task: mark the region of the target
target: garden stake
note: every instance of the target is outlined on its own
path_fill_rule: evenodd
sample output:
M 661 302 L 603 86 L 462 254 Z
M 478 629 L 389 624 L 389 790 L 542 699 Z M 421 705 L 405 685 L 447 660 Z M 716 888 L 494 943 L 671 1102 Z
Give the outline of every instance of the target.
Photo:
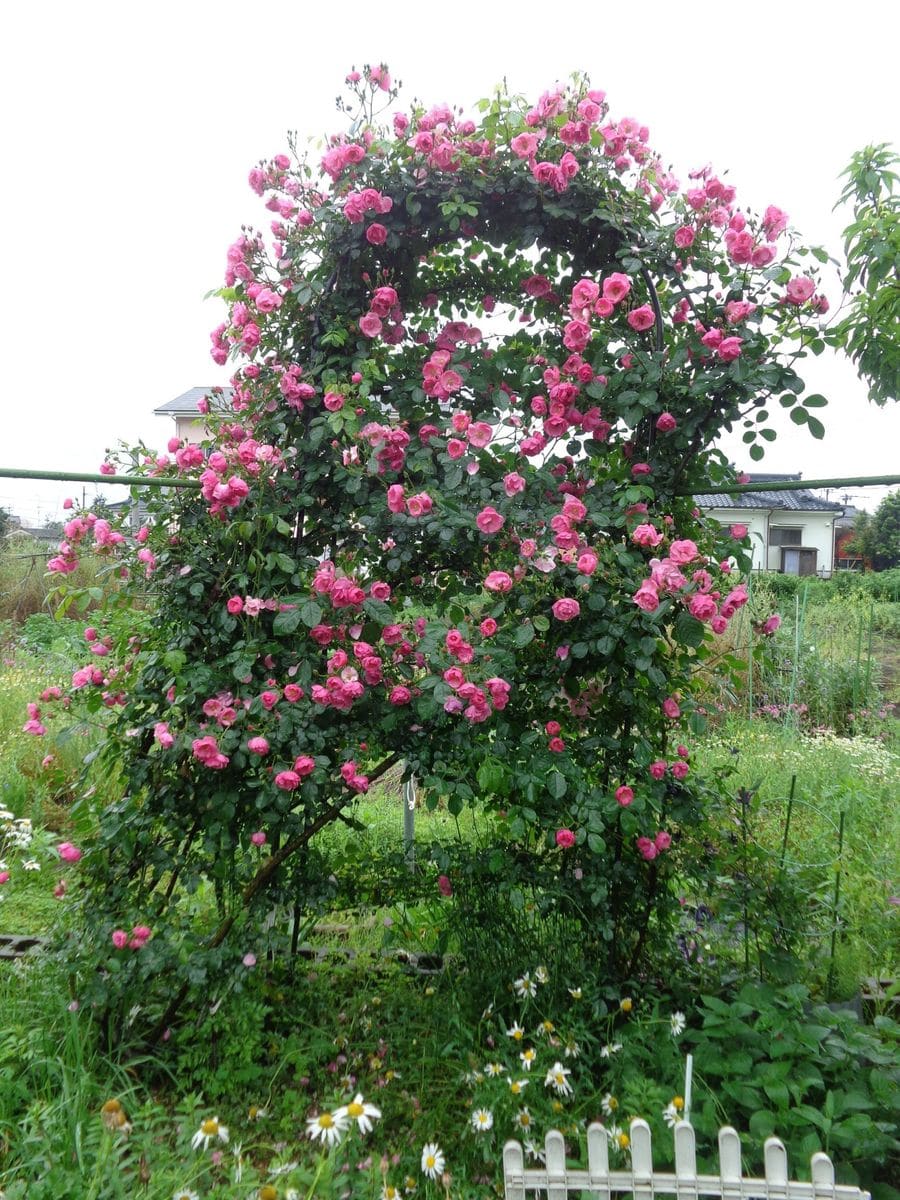
M 800 664 L 802 633 L 809 587 L 808 581 L 804 586 L 802 600 L 802 604 L 799 596 L 795 596 L 795 649 L 788 703 L 788 708 L 785 718 L 785 726 L 790 722 L 796 725 L 794 707 L 794 700 Z
M 845 813 L 842 809 L 840 816 L 838 838 L 838 863 L 835 875 L 835 883 L 833 905 L 833 923 L 831 939 L 831 959 L 827 983 L 827 996 L 830 1003 L 833 996 L 833 989 L 835 966 L 836 945 L 838 924 L 838 909 L 840 893 L 841 860 L 842 855 Z
M 796 783 L 796 773 L 791 778 L 791 780 L 782 845 L 779 872 L 783 872 L 787 845 L 788 841 Z
M 863 630 L 863 616 L 861 611 L 859 616 L 857 636 L 856 655 L 854 670 L 852 700 L 854 712 L 859 705 L 859 678 Z
M 692 1092 L 693 1055 L 689 1053 L 686 1057 L 684 1092 L 684 1107 L 682 1119 L 686 1122 L 690 1120 Z
M 874 609 L 874 600 L 870 605 L 867 656 L 865 680 L 863 691 L 864 703 L 868 708 L 871 682 L 871 675 L 873 656 Z

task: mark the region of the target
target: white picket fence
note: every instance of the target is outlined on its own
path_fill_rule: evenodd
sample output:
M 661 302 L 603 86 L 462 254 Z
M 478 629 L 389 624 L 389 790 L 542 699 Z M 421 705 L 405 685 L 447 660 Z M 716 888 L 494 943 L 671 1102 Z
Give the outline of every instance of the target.
M 628 1193 L 636 1200 L 653 1200 L 658 1196 L 674 1196 L 681 1200 L 696 1200 L 707 1196 L 730 1200 L 871 1200 L 870 1194 L 854 1186 L 835 1185 L 833 1164 L 823 1152 L 811 1156 L 811 1182 L 789 1181 L 786 1148 L 776 1137 L 766 1140 L 764 1150 L 765 1178 L 749 1178 L 742 1175 L 740 1138 L 735 1130 L 727 1126 L 718 1131 L 720 1173 L 712 1175 L 697 1174 L 694 1130 L 688 1121 L 680 1121 L 674 1127 L 675 1165 L 674 1172 L 653 1172 L 650 1128 L 646 1122 L 638 1118 L 630 1124 L 630 1169 L 609 1170 L 609 1137 L 602 1123 L 591 1124 L 587 1130 L 588 1169 L 567 1169 L 564 1138 L 559 1131 L 549 1131 L 545 1141 L 546 1161 L 536 1168 L 525 1168 L 523 1146 L 517 1141 L 508 1141 L 503 1150 L 505 1200 L 525 1200 L 537 1194 L 548 1200 L 564 1200 L 583 1193 L 595 1200 L 609 1200 L 616 1193 Z

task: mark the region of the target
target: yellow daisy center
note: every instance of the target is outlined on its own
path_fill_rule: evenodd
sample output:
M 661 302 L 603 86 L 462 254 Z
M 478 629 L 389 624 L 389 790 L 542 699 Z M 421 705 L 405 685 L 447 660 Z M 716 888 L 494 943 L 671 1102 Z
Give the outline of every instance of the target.
M 219 1128 L 219 1124 L 217 1119 L 205 1119 L 200 1126 L 201 1132 L 204 1136 L 214 1136 L 218 1134 Z
M 331 1114 L 327 1112 L 319 1116 L 318 1121 L 319 1126 L 324 1129 L 330 1129 L 335 1125 Z
M 684 1099 L 680 1096 L 675 1096 L 672 1101 L 673 1107 L 677 1110 L 681 1111 L 684 1107 Z
M 347 1113 L 351 1118 L 356 1119 L 364 1114 L 364 1109 L 363 1105 L 355 1101 L 347 1105 Z
M 629 1136 L 624 1133 L 620 1133 L 617 1137 L 617 1141 L 620 1148 L 624 1150 L 628 1147 L 629 1143 Z
M 429 1169 L 433 1169 L 436 1164 L 436 1158 L 432 1155 L 428 1155 L 426 1158 L 426 1167 Z

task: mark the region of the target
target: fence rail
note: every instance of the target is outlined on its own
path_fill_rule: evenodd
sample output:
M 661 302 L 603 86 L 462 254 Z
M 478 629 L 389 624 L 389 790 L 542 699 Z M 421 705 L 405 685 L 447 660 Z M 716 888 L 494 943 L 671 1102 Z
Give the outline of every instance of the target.
M 787 1154 L 782 1141 L 773 1137 L 766 1140 L 764 1150 L 764 1178 L 743 1176 L 740 1136 L 731 1126 L 719 1130 L 719 1171 L 716 1175 L 697 1173 L 695 1133 L 688 1121 L 678 1121 L 674 1128 L 675 1171 L 653 1171 L 650 1126 L 637 1118 L 630 1125 L 630 1169 L 609 1170 L 609 1131 L 600 1123 L 592 1123 L 587 1130 L 588 1168 L 567 1168 L 563 1134 L 552 1129 L 545 1138 L 545 1162 L 538 1168 L 525 1168 L 522 1143 L 514 1140 L 506 1142 L 503 1152 L 505 1200 L 528 1200 L 528 1196 L 540 1195 L 548 1200 L 568 1200 L 569 1196 L 587 1194 L 594 1200 L 611 1200 L 612 1195 L 627 1193 L 637 1200 L 654 1200 L 658 1196 L 674 1196 L 678 1200 L 697 1200 L 701 1197 L 716 1197 L 727 1200 L 871 1200 L 870 1194 L 852 1185 L 836 1184 L 832 1162 L 823 1152 L 813 1154 L 810 1163 L 811 1181 L 789 1180 Z

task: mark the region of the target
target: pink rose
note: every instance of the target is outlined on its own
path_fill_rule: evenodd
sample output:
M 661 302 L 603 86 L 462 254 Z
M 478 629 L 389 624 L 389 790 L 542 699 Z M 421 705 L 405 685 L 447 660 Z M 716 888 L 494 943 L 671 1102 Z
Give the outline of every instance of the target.
M 555 736 L 548 740 L 548 748 L 551 752 L 558 753 L 564 752 L 565 748 L 565 744 L 562 738 Z
M 560 621 L 565 622 L 575 619 L 580 613 L 580 605 L 578 601 L 571 598 L 563 597 L 555 601 L 552 606 L 552 611 L 555 618 Z
M 681 760 L 672 764 L 671 771 L 674 778 L 680 781 L 684 779 L 688 774 L 690 769 L 689 764 Z
M 658 854 L 658 850 L 654 842 L 646 837 L 639 837 L 636 844 L 641 856 L 647 861 L 651 861 L 656 858 Z
M 577 568 L 580 574 L 589 576 L 593 575 L 597 568 L 599 562 L 598 557 L 594 551 L 586 550 L 577 558 Z
M 510 497 L 523 491 L 526 486 L 526 482 L 524 478 L 516 472 L 510 472 L 504 478 L 503 482 L 506 495 Z
M 480 624 L 480 631 L 483 637 L 491 637 L 497 632 L 498 626 L 496 620 L 490 617 L 486 617 Z
M 361 333 L 370 338 L 374 338 L 380 334 L 383 328 L 381 319 L 373 312 L 368 312 L 358 322 Z
M 695 239 L 695 234 L 692 226 L 681 226 L 676 231 L 674 237 L 674 243 L 677 248 L 682 249 L 689 248 L 693 243 Z
M 623 785 L 617 788 L 615 792 L 615 798 L 618 804 L 623 807 L 627 807 L 631 805 L 634 799 L 634 793 L 631 787 Z
M 452 896 L 453 892 L 452 884 L 450 878 L 446 875 L 441 874 L 438 878 L 438 889 L 442 896 L 448 897 Z
M 296 788 L 300 782 L 300 776 L 294 771 L 290 770 L 286 770 L 278 773 L 275 777 L 275 784 L 279 789 L 288 791 Z
M 128 942 L 128 935 L 124 930 L 119 929 L 112 931 L 111 939 L 113 944 L 116 949 L 124 949 Z
M 716 602 L 711 596 L 699 593 L 691 596 L 688 606 L 690 612 L 692 616 L 701 621 L 709 621 L 717 615 L 717 607 Z
M 563 849 L 571 848 L 575 843 L 575 835 L 569 828 L 559 828 L 556 833 L 555 838 L 557 846 Z
M 632 533 L 631 537 L 633 542 L 638 545 L 646 547 L 655 548 L 663 541 L 663 534 L 657 531 L 652 524 L 645 523 L 637 526 Z
M 410 497 L 406 503 L 406 507 L 408 514 L 412 517 L 417 517 L 431 513 L 433 506 L 433 502 L 431 498 L 428 494 L 423 492 Z
M 690 539 L 679 540 L 673 541 L 670 547 L 668 556 L 672 563 L 679 565 L 683 565 L 689 563 L 698 557 L 699 553 L 696 544 Z
M 301 778 L 308 776 L 315 770 L 315 761 L 310 755 L 301 755 L 296 758 L 293 765 L 293 771 Z
M 763 634 L 767 636 L 773 634 L 780 626 L 781 622 L 781 618 L 779 614 L 773 614 L 763 623 L 762 630 Z
M 502 593 L 506 593 L 510 591 L 513 585 L 513 581 L 510 575 L 503 571 L 492 571 L 486 577 L 484 581 L 484 586 L 487 590 Z
M 645 580 L 641 585 L 636 593 L 632 597 L 634 603 L 645 612 L 650 613 L 655 612 L 658 608 L 660 603 L 658 591 L 650 580 Z
M 250 840 L 252 844 L 258 847 L 267 843 L 267 835 L 262 831 L 255 831 L 251 836 Z
M 411 697 L 410 689 L 401 685 L 394 686 L 389 694 L 388 700 L 391 705 L 399 706 L 409 704 Z
M 652 327 L 655 323 L 655 317 L 651 307 L 645 304 L 629 312 L 626 319 L 630 327 L 634 330 L 639 332 L 644 331 Z
M 743 338 L 735 336 L 730 336 L 722 339 L 717 348 L 717 354 L 721 361 L 726 362 L 730 362 L 735 360 L 740 357 Z
M 296 684 L 287 684 L 283 690 L 283 698 L 290 703 L 294 703 L 303 697 L 303 691 L 302 687 Z
M 61 859 L 66 862 L 73 863 L 78 862 L 82 856 L 82 851 L 69 842 L 63 842 L 57 847 L 58 853 Z
M 680 708 L 676 700 L 672 697 L 668 697 L 663 701 L 662 710 L 665 716 L 672 720 L 677 720 L 681 714 Z
M 664 779 L 667 769 L 667 763 L 663 760 L 656 760 L 649 765 L 648 771 L 652 778 L 658 781 Z
M 741 540 L 747 536 L 748 528 L 746 524 L 738 523 L 730 525 L 730 536 L 736 540 Z
M 610 301 L 613 305 L 618 304 L 631 290 L 631 281 L 628 275 L 620 273 L 611 273 L 604 281 L 602 287 L 603 297 Z
M 387 235 L 387 230 L 381 223 L 373 223 L 367 228 L 365 236 L 368 242 L 373 245 L 381 245 L 386 241 Z
M 657 850 L 661 852 L 668 850 L 671 845 L 671 835 L 665 831 L 659 831 L 654 840 Z
M 483 534 L 488 535 L 498 532 L 503 526 L 505 522 L 504 517 L 491 506 L 487 506 L 480 511 L 476 518 L 476 524 L 478 528 Z
M 268 753 L 270 748 L 268 740 L 265 737 L 259 736 L 248 739 L 247 747 L 250 752 L 260 755 L 264 755 Z
M 232 615 L 237 615 L 241 613 L 243 609 L 243 600 L 241 596 L 236 595 L 229 598 L 226 604 L 227 612 Z
M 657 430 L 662 433 L 666 433 L 674 431 L 677 426 L 676 418 L 670 412 L 663 412 L 657 419 L 655 426 Z
M 803 303 L 813 295 L 815 288 L 815 283 L 811 278 L 804 276 L 791 277 L 786 288 L 786 298 L 791 304 L 799 305 Z
M 394 513 L 400 513 L 404 511 L 405 504 L 404 489 L 403 485 L 397 484 L 392 484 L 387 491 L 387 506 L 389 510 Z

